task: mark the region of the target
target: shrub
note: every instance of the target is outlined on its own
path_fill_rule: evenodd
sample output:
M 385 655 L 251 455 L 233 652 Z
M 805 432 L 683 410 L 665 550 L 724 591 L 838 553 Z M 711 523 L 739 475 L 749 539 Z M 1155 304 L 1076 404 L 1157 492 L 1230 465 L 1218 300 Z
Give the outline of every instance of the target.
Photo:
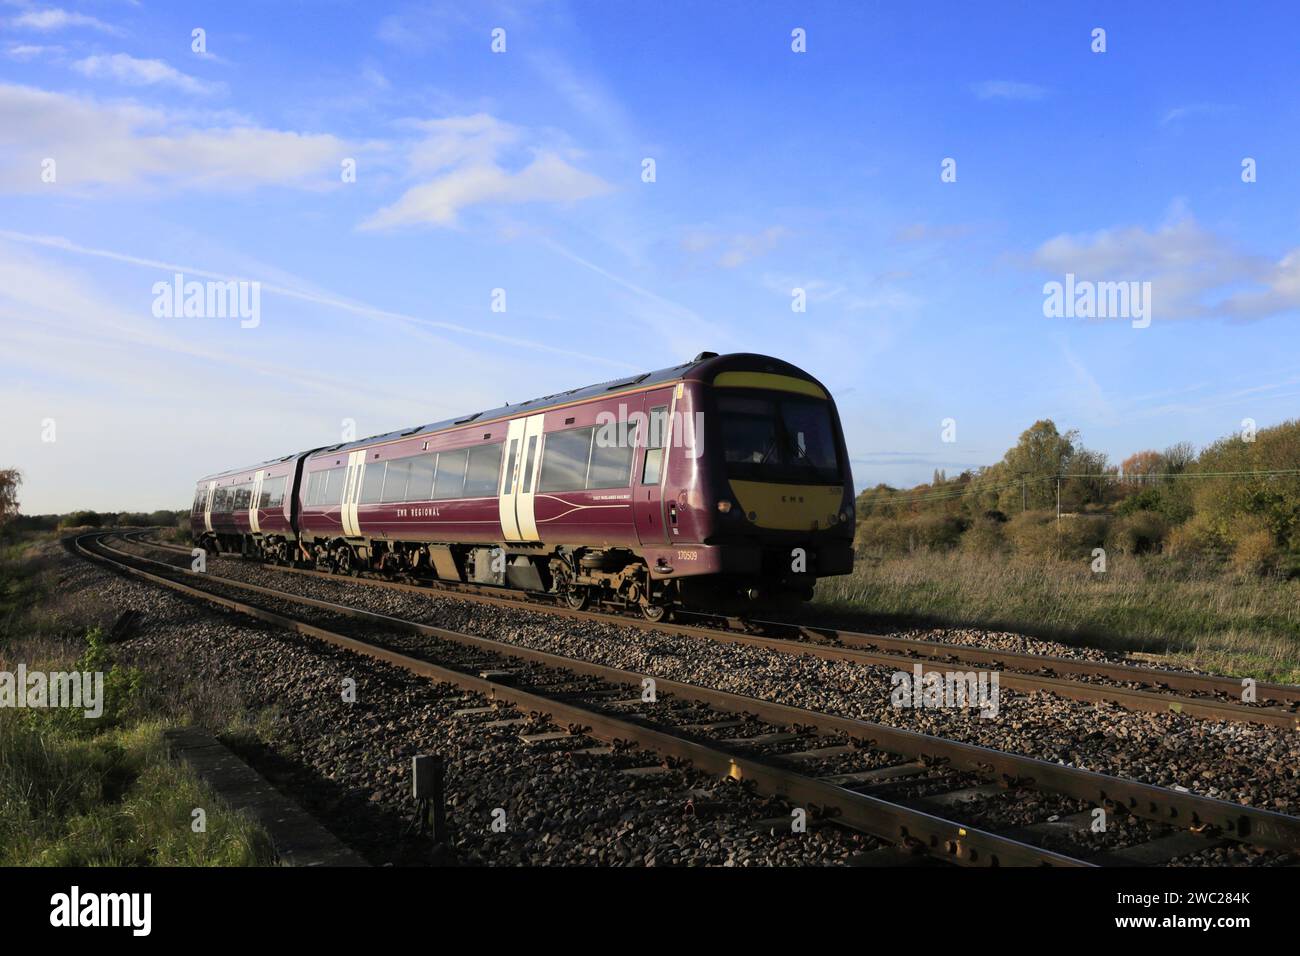
M 909 519 L 904 524 L 910 550 L 924 549 L 941 550 L 953 548 L 959 544 L 965 523 L 955 516 L 931 514 L 922 514 Z
M 1162 516 L 1153 511 L 1137 511 L 1118 518 L 1111 524 L 1107 537 L 1107 547 L 1117 553 L 1127 555 L 1139 555 L 1159 551 L 1169 530 L 1167 522 Z
M 1201 559 L 1222 557 L 1225 547 L 1225 542 L 1208 517 L 1203 515 L 1197 515 L 1184 523 L 1174 528 L 1167 534 L 1164 547 L 1167 554 L 1180 558 Z
M 1107 519 L 1099 516 L 1064 515 L 1059 522 L 1051 511 L 1028 511 L 1014 517 L 1006 525 L 1006 536 L 1019 556 L 1033 558 L 1058 558 L 1068 560 L 1089 556 L 1094 548 L 1102 545 L 1106 537 Z
M 1232 566 L 1238 573 L 1260 576 L 1271 574 L 1278 568 L 1281 555 L 1270 532 L 1266 530 L 1257 530 L 1241 536 L 1236 542 L 1232 554 Z
M 1007 540 L 1004 532 L 1005 520 L 983 517 L 974 521 L 961 537 L 961 547 L 963 551 L 978 555 L 994 555 L 1003 553 L 1007 548 Z

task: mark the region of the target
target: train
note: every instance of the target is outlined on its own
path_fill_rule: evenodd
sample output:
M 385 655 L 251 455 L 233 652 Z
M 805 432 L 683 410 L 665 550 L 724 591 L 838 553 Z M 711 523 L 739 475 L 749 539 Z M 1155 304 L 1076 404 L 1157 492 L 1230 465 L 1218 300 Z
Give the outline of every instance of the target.
M 507 587 L 551 596 L 571 608 L 615 604 L 654 621 L 685 607 L 744 614 L 745 609 L 810 599 L 818 579 L 851 572 L 853 563 L 854 495 L 843 431 L 833 398 L 821 382 L 788 362 L 760 354 L 703 352 L 683 364 L 434 423 L 310 450 L 204 477 L 196 483 L 191 514 L 192 537 L 204 550 L 344 574 L 378 573 L 386 576 Z

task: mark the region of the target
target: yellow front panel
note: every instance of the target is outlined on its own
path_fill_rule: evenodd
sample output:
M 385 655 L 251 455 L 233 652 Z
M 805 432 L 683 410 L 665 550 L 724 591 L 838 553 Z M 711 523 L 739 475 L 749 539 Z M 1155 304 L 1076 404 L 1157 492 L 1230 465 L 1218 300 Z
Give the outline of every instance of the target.
M 751 520 L 756 526 L 767 529 L 808 531 L 825 529 L 837 523 L 843 495 L 843 486 L 787 484 L 733 480 L 729 483 L 739 505 L 745 516 L 755 515 Z
M 730 371 L 718 374 L 713 381 L 714 387 L 736 387 L 784 391 L 807 395 L 821 399 L 827 398 L 826 393 L 813 382 L 788 376 L 771 373 Z

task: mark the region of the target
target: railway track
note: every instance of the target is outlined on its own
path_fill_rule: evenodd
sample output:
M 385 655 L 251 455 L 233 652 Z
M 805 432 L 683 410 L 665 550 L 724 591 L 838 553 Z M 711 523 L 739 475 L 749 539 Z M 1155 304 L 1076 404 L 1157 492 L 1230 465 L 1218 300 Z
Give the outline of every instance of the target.
M 141 579 L 503 701 L 527 711 L 547 714 L 561 736 L 588 736 L 615 745 L 631 744 L 712 773 L 750 782 L 760 791 L 807 810 L 808 816 L 848 826 L 884 840 L 906 852 L 968 865 L 1084 865 L 1162 861 L 1231 841 L 1290 854 L 1300 849 L 1300 818 L 850 718 L 831 715 L 536 650 L 184 568 L 108 545 L 110 534 L 95 533 L 70 542 L 78 553 Z M 998 819 L 997 799 L 1011 800 L 1028 793 L 1050 793 L 1077 802 L 1075 812 L 1063 819 L 991 829 L 958 822 L 941 813 L 980 807 L 975 816 Z M 1063 852 L 1037 844 L 1076 839 L 1093 816 L 1088 807 L 1104 807 L 1122 821 L 1151 821 L 1133 844 L 1090 853 Z M 429 647 L 471 652 L 471 666 L 451 666 L 423 657 Z M 808 770 L 836 761 L 854 761 L 863 769 L 832 773 Z M 328 628 L 303 619 L 306 609 L 329 620 Z M 401 636 L 420 639 L 413 657 Z
M 1242 702 L 1243 682 L 1237 678 L 1137 666 L 1118 663 L 991 650 L 781 622 L 713 618 L 713 625 L 649 621 L 625 614 L 560 607 L 550 595 L 542 597 L 478 585 L 458 585 L 445 582 L 409 583 L 368 575 L 353 575 L 377 586 L 426 595 L 431 588 L 451 593 L 461 599 L 506 607 L 524 606 L 574 620 L 613 622 L 631 627 L 815 657 L 890 668 L 910 673 L 918 663 L 924 673 L 947 674 L 955 666 L 995 670 L 1003 687 L 1026 692 L 1042 691 L 1085 702 L 1109 702 L 1133 711 L 1179 713 L 1212 720 L 1242 721 L 1294 730 L 1300 728 L 1300 686 L 1254 682 L 1255 703 Z M 125 539 L 151 547 L 189 555 L 190 549 L 142 538 L 143 532 L 127 532 Z M 338 580 L 340 576 L 321 571 L 275 565 L 260 565 L 280 572 Z

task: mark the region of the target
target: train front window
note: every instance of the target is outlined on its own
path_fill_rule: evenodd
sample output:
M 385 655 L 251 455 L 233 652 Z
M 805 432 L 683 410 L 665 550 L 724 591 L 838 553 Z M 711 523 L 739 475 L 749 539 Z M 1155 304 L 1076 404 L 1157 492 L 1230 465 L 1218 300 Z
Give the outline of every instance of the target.
M 841 479 L 835 432 L 829 402 L 800 396 L 758 393 L 718 395 L 718 406 L 728 476 L 733 479 L 793 483 L 838 483 Z

